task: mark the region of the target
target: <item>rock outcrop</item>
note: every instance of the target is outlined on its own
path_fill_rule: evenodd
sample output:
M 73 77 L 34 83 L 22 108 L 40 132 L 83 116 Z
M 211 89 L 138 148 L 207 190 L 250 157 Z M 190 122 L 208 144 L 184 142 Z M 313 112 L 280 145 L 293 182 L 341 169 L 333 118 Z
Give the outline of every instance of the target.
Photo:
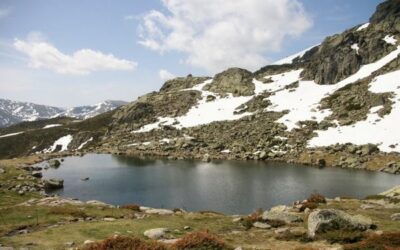
M 374 227 L 372 220 L 366 217 L 358 215 L 352 216 L 340 210 L 332 209 L 322 209 L 311 212 L 308 218 L 308 234 L 310 237 L 314 237 L 318 234 L 336 230 L 364 231 Z

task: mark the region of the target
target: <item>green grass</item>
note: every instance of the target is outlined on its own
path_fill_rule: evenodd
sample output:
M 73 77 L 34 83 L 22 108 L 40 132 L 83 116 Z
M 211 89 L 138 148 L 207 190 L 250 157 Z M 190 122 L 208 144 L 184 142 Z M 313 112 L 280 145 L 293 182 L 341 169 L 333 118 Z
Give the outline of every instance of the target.
M 100 240 L 117 234 L 128 236 L 136 236 L 144 239 L 143 232 L 151 228 L 166 227 L 170 229 L 172 237 L 179 237 L 185 234 L 184 226 L 190 226 L 192 231 L 204 231 L 208 230 L 212 233 L 219 234 L 225 233 L 235 227 L 232 223 L 229 217 L 217 215 L 212 215 L 188 214 L 186 215 L 160 216 L 152 216 L 142 219 L 123 219 L 112 222 L 106 222 L 102 221 L 94 222 L 80 222 L 68 224 L 55 228 L 40 230 L 29 234 L 10 237 L 5 237 L 1 238 L 0 242 L 5 245 L 9 245 L 17 247 L 34 243 L 33 249 L 39 249 L 48 248 L 61 249 L 65 242 L 73 241 L 80 245 L 86 240 Z

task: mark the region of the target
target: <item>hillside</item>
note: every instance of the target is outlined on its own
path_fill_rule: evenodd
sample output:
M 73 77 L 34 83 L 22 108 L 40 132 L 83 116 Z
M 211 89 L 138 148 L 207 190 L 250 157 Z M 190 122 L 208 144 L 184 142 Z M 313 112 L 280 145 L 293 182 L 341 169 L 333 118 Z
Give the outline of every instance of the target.
M 2 145 L 14 143 L 30 138 L 30 148 L 24 146 L 11 151 L 13 156 L 32 153 L 48 152 L 48 148 L 56 149 L 57 140 L 64 141 L 67 135 L 70 143 L 57 147 L 67 151 L 77 150 L 122 153 L 140 155 L 148 154 L 174 158 L 198 158 L 209 160 L 213 158 L 232 159 L 276 160 L 326 166 L 349 167 L 400 173 L 400 139 L 396 124 L 400 119 L 400 48 L 399 44 L 400 34 L 400 0 L 391 0 L 380 4 L 368 23 L 362 24 L 335 35 L 326 38 L 321 44 L 271 65 L 266 66 L 255 72 L 237 68 L 228 69 L 212 77 L 180 77 L 166 82 L 159 91 L 150 93 L 129 104 L 101 116 L 104 123 L 97 125 L 95 118 L 57 128 L 48 129 L 55 135 L 44 143 L 38 139 L 43 130 L 31 130 L 22 134 L 9 135 L 23 131 L 13 130 L 0 131 L 0 141 Z M 93 138 L 82 146 L 81 128 L 88 128 L 84 130 L 86 140 Z M 3 153 L 0 157 L 10 157 L 8 153 Z M 94 139 L 90 134 L 96 134 Z
M 71 108 L 64 108 L 41 105 L 36 104 L 27 102 L 21 102 L 4 99 L 0 99 L 0 127 L 5 127 L 25 121 L 31 121 L 47 119 L 51 118 L 64 116 L 69 117 L 80 119 L 86 119 L 114 109 L 128 103 L 121 101 L 114 101 L 110 100 L 106 101 L 93 105 L 82 106 Z

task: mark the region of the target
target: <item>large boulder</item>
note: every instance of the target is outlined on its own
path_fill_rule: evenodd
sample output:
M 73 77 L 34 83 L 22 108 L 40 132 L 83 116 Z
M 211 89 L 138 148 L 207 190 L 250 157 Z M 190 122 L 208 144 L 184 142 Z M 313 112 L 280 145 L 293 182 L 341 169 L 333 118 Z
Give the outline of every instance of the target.
M 353 216 L 346 213 L 342 211 L 334 209 L 323 209 L 314 211 L 309 215 L 308 220 L 308 235 L 311 237 L 315 237 L 317 234 L 329 232 L 327 231 L 344 230 L 342 229 L 357 231 L 364 231 L 374 227 L 371 219 L 360 215 Z
M 227 93 L 231 93 L 235 96 L 249 96 L 254 94 L 255 86 L 252 81 L 253 79 L 253 75 L 251 72 L 244 69 L 236 68 L 231 68 L 216 75 L 211 83 L 206 85 L 203 89 L 223 94 Z
M 53 160 L 49 160 L 48 163 L 50 167 L 52 167 L 56 168 L 60 166 L 61 164 L 61 162 L 60 161 L 56 159 L 51 159 Z
M 207 77 L 198 77 L 188 76 L 186 77 L 179 77 L 166 81 L 161 88 L 160 91 L 165 92 L 172 91 L 176 91 L 191 88 L 198 84 L 199 84 L 211 78 Z
M 44 187 L 46 190 L 50 190 L 63 188 L 63 186 L 64 180 L 62 179 L 47 179 L 45 180 L 44 181 Z

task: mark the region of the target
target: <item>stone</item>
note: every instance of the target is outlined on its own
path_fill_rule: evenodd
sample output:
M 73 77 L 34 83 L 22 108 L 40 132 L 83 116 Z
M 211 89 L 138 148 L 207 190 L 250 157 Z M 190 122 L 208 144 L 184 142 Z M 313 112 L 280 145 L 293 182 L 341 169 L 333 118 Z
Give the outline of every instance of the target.
M 6 171 L 2 168 L 0 168 L 0 174 L 4 174 Z
M 262 219 L 267 221 L 270 220 L 281 220 L 285 222 L 286 223 L 292 223 L 301 222 L 303 221 L 302 217 L 294 213 L 286 212 L 274 212 L 266 211 L 268 212 L 264 212 L 262 216 Z
M 277 205 L 279 206 L 272 207 L 269 211 L 269 212 L 282 213 L 288 210 L 290 208 L 285 205 Z
M 400 213 L 394 213 L 396 214 L 392 214 L 390 218 L 392 219 L 390 220 L 396 221 L 400 221 Z
M 110 222 L 112 222 L 116 220 L 115 218 L 110 217 L 107 217 L 103 218 L 103 221 Z
M 211 84 L 207 84 L 203 89 L 222 94 L 231 93 L 235 96 L 249 96 L 254 94 L 255 86 L 252 81 L 253 80 L 253 76 L 251 72 L 244 69 L 238 68 L 231 68 L 215 75 Z
M 75 244 L 76 243 L 72 241 L 70 242 L 66 242 L 63 244 L 67 247 L 73 247 Z
M 64 180 L 62 179 L 48 179 L 44 180 L 44 188 L 48 190 L 57 189 L 63 188 Z
M 267 153 L 265 151 L 261 151 L 259 155 L 259 159 L 262 160 L 266 159 L 267 157 Z
M 361 151 L 361 155 L 369 155 L 375 152 L 379 151 L 379 149 L 376 145 L 372 144 L 369 144 L 362 146 Z
M 60 166 L 61 164 L 61 162 L 60 161 L 56 159 L 51 159 L 53 160 L 49 160 L 48 163 L 50 167 L 52 167 L 56 168 Z
M 33 171 L 31 174 L 32 176 L 38 178 L 42 178 L 43 175 L 42 172 L 38 171 Z
M 153 228 L 155 229 L 150 229 L 145 231 L 143 235 L 150 239 L 159 239 L 164 238 L 167 232 L 169 232 L 169 229 L 165 228 Z
M 271 227 L 269 224 L 260 222 L 255 222 L 254 224 L 253 222 L 253 227 L 261 229 L 270 229 Z
M 277 234 L 279 235 L 282 234 L 289 232 L 289 228 L 285 227 L 283 228 L 279 228 L 274 231 L 276 235 Z
M 237 223 L 243 220 L 241 217 L 237 217 L 233 219 L 232 220 L 233 223 Z
M 108 204 L 104 202 L 96 200 L 92 200 L 84 202 L 89 205 L 104 207 L 114 208 L 116 206 L 109 204 Z
M 91 240 L 85 240 L 83 244 L 85 245 L 95 243 L 95 241 Z
M 332 209 L 322 209 L 320 210 L 316 210 L 311 213 L 308 218 L 308 235 L 313 238 L 317 235 L 317 234 L 335 230 L 340 230 L 345 228 L 347 230 L 361 231 L 365 231 L 374 227 L 371 219 L 360 215 L 353 216 L 346 213 L 340 210 Z
M 202 160 L 204 162 L 210 162 L 211 160 L 210 155 L 208 154 L 204 154 Z
M 399 185 L 381 193 L 379 194 L 387 197 L 391 197 L 395 198 L 396 197 L 400 197 L 400 185 Z
M 174 244 L 178 242 L 180 240 L 178 239 L 161 239 L 157 241 L 165 244 Z
M 171 215 L 175 213 L 171 210 L 165 209 L 157 209 L 149 208 L 151 209 L 147 209 L 144 211 L 146 214 L 150 214 L 165 215 Z
M 182 229 L 186 230 L 190 230 L 192 228 L 189 226 L 184 226 L 184 228 Z

